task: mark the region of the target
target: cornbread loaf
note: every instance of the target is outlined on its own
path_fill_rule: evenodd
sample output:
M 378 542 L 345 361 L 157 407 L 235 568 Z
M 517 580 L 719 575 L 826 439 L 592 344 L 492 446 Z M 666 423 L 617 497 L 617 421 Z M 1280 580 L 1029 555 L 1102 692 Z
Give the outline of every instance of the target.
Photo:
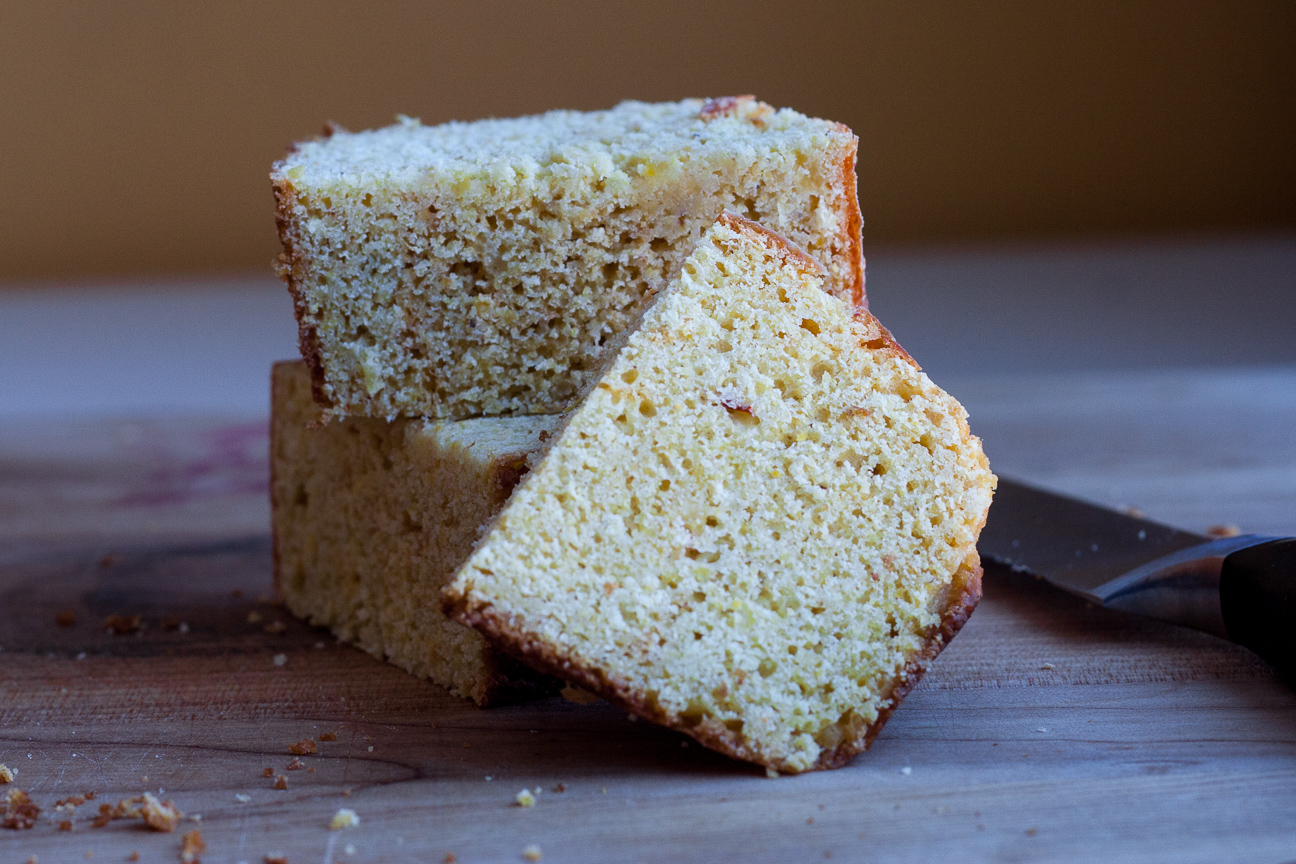
M 738 216 L 725 213 L 699 243 L 674 283 L 657 297 L 622 350 L 515 493 L 444 594 L 447 611 L 517 657 L 725 753 L 788 773 L 839 766 L 864 749 L 928 664 L 964 623 L 980 596 L 981 569 L 975 546 L 996 481 L 960 405 L 932 383 L 871 315 L 822 290 L 826 277 L 818 263 L 786 240 Z
M 664 104 L 624 103 L 613 109 L 589 113 L 557 111 L 538 116 L 427 127 L 407 118 L 388 128 L 356 133 L 339 132 L 300 145 L 272 170 L 282 251 L 279 269 L 295 301 L 302 353 L 312 367 L 315 398 L 335 416 L 462 418 L 481 415 L 556 413 L 568 409 L 601 367 L 615 335 L 636 320 L 650 291 L 662 288 L 722 209 L 731 208 L 788 235 L 826 268 L 825 288 L 848 303 L 863 303 L 864 278 L 855 172 L 857 138 L 844 126 L 773 108 L 748 97 Z
M 557 418 L 495 418 L 442 422 L 356 418 L 319 425 L 304 362 L 275 364 L 272 387 L 272 511 L 277 589 L 293 614 L 330 628 L 338 637 L 484 705 L 548 692 L 541 677 L 486 645 L 480 634 L 446 618 L 439 609 L 439 592 L 469 554 L 484 525 L 497 513 Z

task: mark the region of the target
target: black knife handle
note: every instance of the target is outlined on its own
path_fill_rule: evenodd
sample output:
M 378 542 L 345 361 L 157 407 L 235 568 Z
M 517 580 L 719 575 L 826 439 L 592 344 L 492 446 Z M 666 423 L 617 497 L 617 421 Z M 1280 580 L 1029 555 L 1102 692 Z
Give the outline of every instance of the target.
M 1296 683 L 1296 538 L 1274 540 L 1234 552 L 1224 558 L 1220 578 L 1220 606 L 1226 628 L 1231 640 L 1252 650 L 1276 669 L 1288 682 Z

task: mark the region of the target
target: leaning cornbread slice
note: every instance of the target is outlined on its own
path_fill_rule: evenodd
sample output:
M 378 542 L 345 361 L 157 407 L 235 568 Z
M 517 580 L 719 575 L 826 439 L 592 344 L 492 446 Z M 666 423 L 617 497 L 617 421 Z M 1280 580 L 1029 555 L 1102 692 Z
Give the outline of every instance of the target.
M 681 730 L 716 750 L 787 773 L 839 766 L 865 747 L 935 655 L 964 623 L 980 596 L 981 569 L 975 546 L 996 481 L 958 403 L 931 382 L 867 311 L 852 309 L 824 291 L 820 266 L 784 239 L 728 213 L 709 231 L 539 462 L 445 592 L 446 610 L 516 656 L 649 719 Z
M 438 594 L 468 555 L 486 523 L 496 514 L 548 434 L 556 428 L 557 417 L 493 418 L 441 423 L 406 420 L 351 419 L 320 424 L 304 362 L 275 364 L 272 385 L 272 512 L 277 588 L 292 613 L 330 629 L 341 638 L 483 705 L 536 695 L 550 690 L 538 675 L 488 646 L 479 634 L 443 616 Z
M 847 127 L 741 97 L 660 104 L 630 102 L 599 112 L 556 111 L 537 116 L 426 127 L 407 118 L 392 127 L 357 133 L 334 131 L 324 139 L 300 144 L 271 172 L 283 251 L 279 270 L 294 298 L 302 353 L 312 367 L 316 399 L 334 416 L 422 416 L 442 418 L 564 412 L 597 374 L 616 335 L 636 320 L 650 291 L 664 287 L 703 232 L 726 207 L 760 220 L 802 245 L 829 273 L 823 287 L 850 303 L 863 303 L 864 279 L 855 173 L 857 139 Z

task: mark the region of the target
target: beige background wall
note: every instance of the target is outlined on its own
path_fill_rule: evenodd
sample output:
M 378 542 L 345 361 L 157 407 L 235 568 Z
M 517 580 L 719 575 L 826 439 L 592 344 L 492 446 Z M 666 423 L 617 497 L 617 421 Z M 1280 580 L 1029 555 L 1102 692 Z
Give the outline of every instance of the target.
M 398 111 L 433 122 L 561 108 L 599 108 L 628 97 L 652 100 L 745 92 L 850 124 L 861 137 L 860 182 L 867 248 L 914 243 L 1296 226 L 1296 4 L 1288 2 L 857 2 L 554 2 L 391 3 L 1 2 L 0 26 L 0 283 L 266 269 L 276 250 L 266 170 L 291 140 L 313 134 L 330 118 L 354 129 L 388 123 Z

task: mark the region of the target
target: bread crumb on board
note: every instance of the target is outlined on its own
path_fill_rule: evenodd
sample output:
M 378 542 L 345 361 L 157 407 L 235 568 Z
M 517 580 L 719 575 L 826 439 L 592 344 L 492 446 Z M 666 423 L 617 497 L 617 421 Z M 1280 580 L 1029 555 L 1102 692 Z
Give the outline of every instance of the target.
M 104 803 L 100 805 L 98 814 L 92 822 L 92 827 L 100 828 L 117 819 L 141 819 L 148 828 L 161 832 L 172 832 L 179 821 L 184 818 L 184 813 L 170 801 L 162 801 L 150 792 L 133 798 L 119 800 L 116 805 Z
M 332 818 L 329 824 L 329 830 L 340 830 L 355 827 L 360 823 L 360 818 L 354 810 L 344 808 L 340 808 Z
M 15 830 L 26 830 L 31 828 L 35 825 L 41 811 L 40 807 L 33 803 L 27 793 L 20 789 L 12 788 L 0 800 L 0 828 Z
M 320 741 L 338 741 L 338 734 L 335 732 L 325 732 L 320 735 L 319 738 Z
M 13 782 L 16 776 L 17 772 L 9 768 L 5 764 L 0 764 L 0 783 L 8 784 Z
M 535 844 L 530 844 L 523 850 L 522 857 L 525 860 L 531 862 L 537 862 L 541 860 L 543 856 L 541 848 Z
M 207 848 L 199 829 L 193 829 L 182 836 L 180 859 L 184 864 L 199 864 L 201 854 Z
M 309 755 L 316 754 L 318 749 L 316 742 L 309 738 L 305 738 L 300 741 L 289 746 L 290 753 L 297 755 Z
M 532 792 L 527 789 L 522 789 L 515 797 L 515 801 L 518 806 L 525 808 L 533 807 L 536 803 L 536 799 Z
M 560 695 L 566 700 L 578 704 L 589 704 L 600 701 L 601 697 L 575 687 L 568 685 L 560 690 Z
M 104 622 L 103 629 L 115 635 L 127 635 L 140 632 L 143 628 L 141 615 L 132 615 L 114 614 L 107 617 Z
M 264 864 L 289 864 L 287 856 L 281 853 L 268 853 L 262 857 Z

